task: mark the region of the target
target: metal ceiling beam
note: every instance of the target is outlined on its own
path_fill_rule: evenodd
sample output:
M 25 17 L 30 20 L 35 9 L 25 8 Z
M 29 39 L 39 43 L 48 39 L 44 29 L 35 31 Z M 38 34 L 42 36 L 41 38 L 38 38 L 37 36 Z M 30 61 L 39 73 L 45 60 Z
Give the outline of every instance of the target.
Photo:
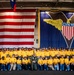
M 56 1 L 61 2 L 74 2 L 74 0 L 16 0 L 16 2 L 58 2 Z M 0 2 L 10 2 L 10 0 L 0 0 Z
M 67 3 L 63 2 L 59 2 L 59 0 L 56 2 L 16 2 L 17 7 L 15 8 L 18 9 L 22 9 L 20 8 L 25 9 L 37 9 L 48 10 L 53 9 L 55 12 L 55 9 L 62 10 L 74 10 L 74 2 L 65 2 Z M 0 9 L 11 9 L 11 7 L 10 2 L 0 2 Z M 0 1 L 1 1 L 2 0 L 0 0 Z

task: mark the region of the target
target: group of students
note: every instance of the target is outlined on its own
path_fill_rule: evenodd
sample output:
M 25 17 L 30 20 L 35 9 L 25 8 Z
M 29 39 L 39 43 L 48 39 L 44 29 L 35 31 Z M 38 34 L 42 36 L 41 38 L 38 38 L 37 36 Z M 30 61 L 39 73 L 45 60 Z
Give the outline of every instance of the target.
M 12 48 L 14 49 L 6 48 L 2 48 L 4 49 L 0 49 L 0 71 L 5 71 L 20 70 L 48 70 L 46 71 L 50 70 L 65 71 L 74 71 L 74 50 L 72 49 L 68 50 L 70 49 L 61 49 L 47 48 L 49 49 L 45 48 L 41 49 L 31 48 Z

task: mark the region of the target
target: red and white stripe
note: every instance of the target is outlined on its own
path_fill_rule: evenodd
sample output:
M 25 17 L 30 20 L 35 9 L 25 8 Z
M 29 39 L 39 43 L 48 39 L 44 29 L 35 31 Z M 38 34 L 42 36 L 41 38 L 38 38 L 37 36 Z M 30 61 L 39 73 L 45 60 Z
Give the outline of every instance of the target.
M 16 47 L 14 48 L 23 47 L 28 47 L 29 48 L 34 47 L 34 30 L 35 24 L 36 14 L 36 10 L 31 10 L 33 9 L 29 10 L 31 9 L 26 10 L 28 9 L 24 10 L 16 10 L 16 12 L 14 12 L 11 10 L 4 10 L 4 9 L 0 11 L 0 48 L 12 48 Z
M 74 36 L 74 27 L 72 26 L 62 26 L 62 32 L 65 37 L 69 40 L 73 38 L 72 37 Z

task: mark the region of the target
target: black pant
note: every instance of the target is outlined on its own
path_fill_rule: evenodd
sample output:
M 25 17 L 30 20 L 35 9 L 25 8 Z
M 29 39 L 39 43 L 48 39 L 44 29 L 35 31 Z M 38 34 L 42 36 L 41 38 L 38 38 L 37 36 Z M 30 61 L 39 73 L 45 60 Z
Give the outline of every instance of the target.
M 1 70 L 1 63 L 0 65 L 0 72 Z
M 71 66 L 71 70 L 73 70 L 74 72 L 74 64 L 71 64 L 70 68 Z
M 27 64 L 22 64 L 22 69 L 27 70 L 28 70 L 28 68 Z

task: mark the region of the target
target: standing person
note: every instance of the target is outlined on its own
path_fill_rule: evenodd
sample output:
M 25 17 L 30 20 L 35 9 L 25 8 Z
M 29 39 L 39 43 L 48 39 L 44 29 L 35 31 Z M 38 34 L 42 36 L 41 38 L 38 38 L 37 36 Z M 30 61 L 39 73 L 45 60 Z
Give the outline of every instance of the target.
M 17 65 L 16 66 L 17 70 L 22 70 L 21 65 L 21 61 L 20 56 L 16 61 Z
M 27 62 L 27 57 L 24 57 L 22 60 L 22 69 L 24 70 L 28 70 L 28 65 L 27 67 L 28 60 Z
M 44 70 L 48 70 L 47 62 L 47 58 L 46 57 L 43 61 L 43 66 Z
M 31 70 L 37 70 L 37 65 L 38 59 L 35 54 L 30 57 L 31 63 Z
M 5 60 L 6 60 L 6 68 L 9 72 L 10 70 L 10 66 L 11 68 L 10 61 L 10 56 L 8 54 Z
M 43 70 L 43 60 L 41 56 L 38 60 L 38 70 Z
M 65 61 L 66 71 L 70 71 L 70 65 L 69 56 L 66 56 Z
M 59 70 L 59 60 L 56 55 L 53 60 L 54 66 L 54 68 L 55 70 Z
M 14 55 L 12 55 L 12 57 L 10 58 L 10 62 L 11 68 L 10 66 L 10 71 L 15 70 L 16 70 L 16 59 Z
M 61 56 L 60 61 L 60 71 L 64 71 L 64 70 L 65 64 L 64 66 L 65 61 L 63 56 Z
M 6 71 L 5 62 L 6 64 L 5 57 L 2 57 L 0 61 L 1 65 L 1 71 Z
M 70 58 L 71 67 L 71 71 L 74 71 L 74 56 L 72 56 L 71 60 Z
M 53 60 L 51 56 L 50 57 L 47 61 L 48 66 L 49 70 L 54 70 L 53 64 Z

